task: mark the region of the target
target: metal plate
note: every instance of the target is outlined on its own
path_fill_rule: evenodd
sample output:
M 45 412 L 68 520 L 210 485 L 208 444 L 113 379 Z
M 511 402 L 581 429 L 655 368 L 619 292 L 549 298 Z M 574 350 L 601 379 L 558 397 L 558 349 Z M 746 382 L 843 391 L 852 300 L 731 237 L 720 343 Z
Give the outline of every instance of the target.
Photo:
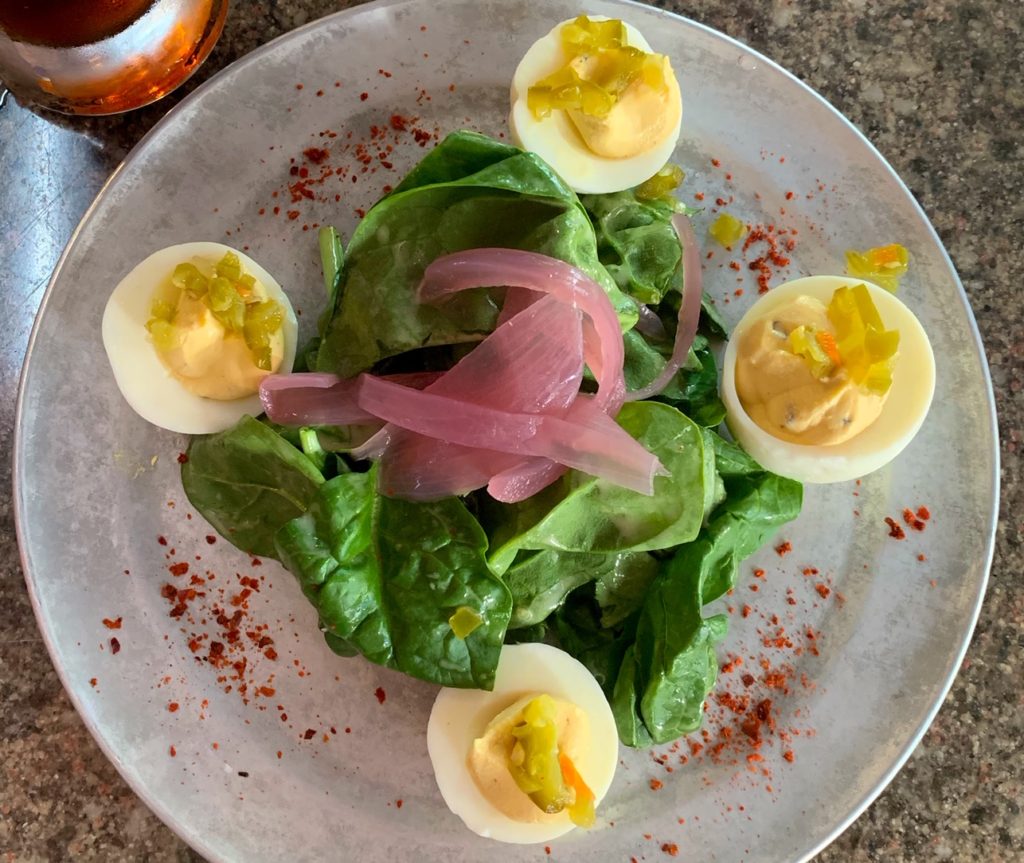
M 531 41 L 579 9 L 569 2 L 449 0 L 434 4 L 405 1 L 362 6 L 290 33 L 221 73 L 169 114 L 118 169 L 73 237 L 43 302 L 22 380 L 15 455 L 16 505 L 25 572 L 41 628 L 66 688 L 91 731 L 130 785 L 185 840 L 213 860 L 489 860 L 498 848 L 466 831 L 441 803 L 427 759 L 423 734 L 434 688 L 329 652 L 293 579 L 270 561 L 258 567 L 222 542 L 207 544 L 208 528 L 183 500 L 175 457 L 187 442 L 141 421 L 120 398 L 103 353 L 98 329 L 106 297 L 121 275 L 154 249 L 192 239 L 221 240 L 247 249 L 291 292 L 309 332 L 322 295 L 313 223 L 332 223 L 350 233 L 357 216 L 425 152 L 411 134 L 391 127 L 391 115 L 416 116 L 416 129 L 503 131 L 511 71 Z M 998 470 L 992 390 L 973 318 L 949 259 L 909 192 L 868 142 L 835 111 L 789 74 L 732 40 L 686 20 L 639 5 L 594 1 L 588 11 L 626 18 L 674 61 L 685 91 L 684 136 L 675 158 L 687 169 L 686 193 L 704 192 L 708 223 L 721 196 L 740 218 L 798 229 L 797 244 L 779 278 L 841 270 L 843 249 L 899 240 L 914 260 L 901 292 L 931 335 L 939 369 L 935 403 L 920 435 L 894 464 L 857 484 L 808 488 L 804 514 L 784 534 L 794 550 L 783 558 L 767 547 L 743 567 L 722 657 L 745 656 L 752 698 L 771 698 L 778 729 L 757 752 L 732 744 L 713 757 L 663 750 L 670 773 L 647 752 L 625 751 L 598 829 L 553 842 L 552 855 L 563 860 L 658 855 L 666 842 L 710 860 L 795 861 L 809 858 L 861 812 L 903 763 L 935 713 L 962 658 L 983 595 L 994 535 Z M 192 636 L 223 637 L 210 606 L 239 594 L 238 575 L 264 578 L 245 608 L 245 627 L 267 627 L 231 648 L 245 658 L 246 705 L 230 668 L 219 672 L 189 650 Z M 719 249 L 706 266 L 706 285 L 733 321 L 757 293 L 750 274 Z M 190 606 L 197 620 L 173 617 L 160 591 L 175 560 L 218 576 Z M 292 167 L 321 171 L 301 154 L 310 146 L 330 148 L 332 166 L 351 169 L 312 187 L 314 199 L 291 200 Z M 934 513 L 925 532 L 893 541 L 883 518 L 924 503 Z M 539 849 L 507 846 L 503 860 L 535 859 Z M 785 693 L 757 662 L 761 656 L 788 681 Z M 355 143 L 371 139 L 377 126 L 366 174 Z M 743 691 L 736 669 L 721 676 L 724 690 Z M 274 638 L 277 660 L 256 645 L 263 635 Z M 708 712 L 714 744 L 723 707 Z M 772 654 L 780 625 L 792 644 Z M 121 630 L 108 630 L 101 620 L 119 618 Z M 814 587 L 832 584 L 828 599 Z

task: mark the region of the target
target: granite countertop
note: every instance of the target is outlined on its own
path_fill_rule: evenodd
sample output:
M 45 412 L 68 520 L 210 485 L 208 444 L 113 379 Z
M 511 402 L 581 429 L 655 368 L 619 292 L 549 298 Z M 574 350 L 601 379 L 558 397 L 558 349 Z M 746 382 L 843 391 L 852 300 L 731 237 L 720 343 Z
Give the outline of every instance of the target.
M 1020 473 L 1024 334 L 1019 293 L 1024 277 L 1020 235 L 1024 227 L 1024 77 L 1019 49 L 1024 42 L 1024 19 L 1017 5 L 990 0 L 737 0 L 656 3 L 732 35 L 772 58 L 814 87 L 863 130 L 903 177 L 931 219 L 955 263 L 974 310 L 991 365 L 1001 426 L 1002 508 L 990 588 L 966 662 L 932 728 L 903 771 L 866 813 L 818 860 L 823 861 L 1024 861 L 1024 818 L 1021 814 L 1024 722 L 1020 689 L 1024 618 L 1022 534 L 1024 503 Z M 201 859 L 162 825 L 133 794 L 93 742 L 62 690 L 35 624 L 23 580 L 15 541 L 9 456 L 0 469 L 0 861 L 179 861 Z M 235 0 L 221 41 L 202 71 L 174 97 L 127 116 L 94 120 L 43 119 L 10 102 L 0 112 L 0 369 L 0 447 L 11 453 L 15 391 L 33 317 L 60 251 L 98 188 L 135 142 L 175 101 L 219 68 L 277 35 L 347 4 L 322 0 Z

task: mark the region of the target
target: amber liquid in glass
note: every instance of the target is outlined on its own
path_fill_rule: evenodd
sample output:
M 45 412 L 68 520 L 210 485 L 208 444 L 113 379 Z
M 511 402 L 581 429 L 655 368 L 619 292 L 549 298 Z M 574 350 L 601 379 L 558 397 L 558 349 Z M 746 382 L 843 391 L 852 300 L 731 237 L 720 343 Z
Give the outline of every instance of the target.
M 162 97 L 186 80 L 207 56 L 222 31 L 228 0 L 0 0 L 0 80 L 20 99 L 73 114 L 111 114 L 139 107 Z

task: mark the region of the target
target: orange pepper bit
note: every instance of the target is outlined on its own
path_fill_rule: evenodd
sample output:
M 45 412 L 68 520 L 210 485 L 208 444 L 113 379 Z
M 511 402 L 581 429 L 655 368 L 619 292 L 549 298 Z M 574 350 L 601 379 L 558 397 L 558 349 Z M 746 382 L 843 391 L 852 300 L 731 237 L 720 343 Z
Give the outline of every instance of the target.
M 576 769 L 571 759 L 565 754 L 560 752 L 558 758 L 564 781 L 575 793 L 575 799 L 568 809 L 570 818 L 575 825 L 585 828 L 593 826 L 595 819 L 595 796 Z
M 836 367 L 841 366 L 841 357 L 834 337 L 832 333 L 827 331 L 820 331 L 816 333 L 816 339 L 819 345 Z

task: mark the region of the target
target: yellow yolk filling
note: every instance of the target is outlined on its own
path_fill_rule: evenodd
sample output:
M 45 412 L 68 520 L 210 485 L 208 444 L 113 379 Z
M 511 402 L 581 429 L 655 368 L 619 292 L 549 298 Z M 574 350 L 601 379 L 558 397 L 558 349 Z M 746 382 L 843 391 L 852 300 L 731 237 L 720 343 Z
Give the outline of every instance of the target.
M 782 440 L 801 444 L 829 446 L 845 442 L 868 428 L 879 416 L 890 389 L 899 336 L 896 331 L 885 331 L 864 285 L 836 290 L 828 308 L 814 298 L 801 297 L 751 326 L 741 335 L 735 372 L 737 394 L 748 415 L 760 428 Z
M 262 378 L 280 367 L 284 354 L 283 311 L 278 303 L 267 297 L 265 288 L 250 275 L 243 273 L 237 256 L 229 253 L 206 275 L 193 263 L 181 263 L 156 293 L 147 325 L 154 347 L 165 368 L 187 389 L 196 395 L 216 400 L 238 399 L 257 392 Z
M 628 45 L 626 29 L 621 21 L 592 21 L 584 15 L 562 27 L 561 40 L 567 64 L 528 89 L 527 103 L 534 116 L 541 119 L 555 110 L 565 110 L 587 147 L 598 156 L 617 159 L 637 156 L 661 144 L 677 126 L 681 115 L 681 99 L 679 86 L 668 58 L 663 55 L 648 53 Z
M 578 706 L 543 694 L 526 696 L 499 713 L 488 725 L 482 736 L 474 741 L 468 759 L 469 769 L 482 794 L 496 808 L 512 820 L 525 823 L 559 820 L 566 810 L 572 822 L 580 826 L 591 826 L 594 820 L 594 796 L 576 768 L 590 747 L 590 731 L 587 716 Z

